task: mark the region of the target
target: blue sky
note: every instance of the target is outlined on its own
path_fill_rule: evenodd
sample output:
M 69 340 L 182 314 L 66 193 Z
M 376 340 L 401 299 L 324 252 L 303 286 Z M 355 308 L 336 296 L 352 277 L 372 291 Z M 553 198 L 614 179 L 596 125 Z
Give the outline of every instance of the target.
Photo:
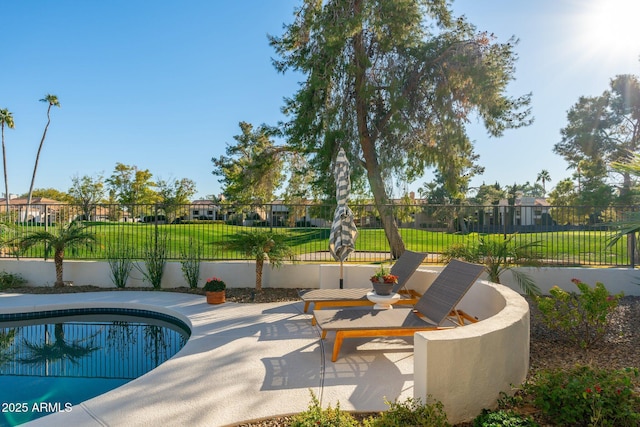
M 69 190 L 72 175 L 110 175 L 118 162 L 149 170 L 156 179 L 190 178 L 197 183 L 197 198 L 221 192 L 217 177 L 213 176 L 211 159 L 224 153 L 225 146 L 239 132 L 238 121 L 274 124 L 283 118 L 280 112 L 283 98 L 295 92 L 299 76 L 278 74 L 270 63 L 273 51 L 268 45 L 266 34 L 280 35 L 284 23 L 291 21 L 297 0 L 249 0 L 235 1 L 187 0 L 179 2 L 161 0 L 57 1 L 35 0 L 3 3 L 0 25 L 4 41 L 0 59 L 0 107 L 12 111 L 17 128 L 5 131 L 10 193 L 28 192 L 36 151 L 46 119 L 46 104 L 37 101 L 49 93 L 58 95 L 62 108 L 52 110 L 52 123 L 41 155 L 35 187 Z M 563 159 L 550 151 L 560 139 L 560 129 L 566 125 L 566 111 L 583 95 L 597 95 L 606 89 L 610 78 L 623 73 L 640 74 L 640 29 L 623 21 L 640 13 L 637 0 L 551 0 L 521 1 L 497 0 L 454 0 L 454 13 L 463 14 L 480 29 L 496 35 L 501 42 L 512 36 L 519 38 L 516 80 L 509 88 L 514 97 L 532 91 L 535 122 L 531 127 L 506 132 L 501 139 L 490 138 L 473 122 L 469 130 L 486 171 L 472 185 L 499 182 L 503 185 L 533 181 L 542 169 L 549 170 L 553 185 L 570 174 Z M 616 23 L 606 26 L 608 10 L 626 10 L 616 14 Z M 431 178 L 428 172 L 424 178 L 408 186 L 414 190 Z

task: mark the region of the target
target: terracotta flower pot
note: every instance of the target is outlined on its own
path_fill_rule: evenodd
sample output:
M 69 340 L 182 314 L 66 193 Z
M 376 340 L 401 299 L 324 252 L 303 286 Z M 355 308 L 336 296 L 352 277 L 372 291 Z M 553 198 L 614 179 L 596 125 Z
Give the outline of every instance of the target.
M 216 292 L 206 292 L 206 295 L 207 303 L 212 304 L 220 304 L 226 302 L 226 295 L 225 291 L 218 291 Z

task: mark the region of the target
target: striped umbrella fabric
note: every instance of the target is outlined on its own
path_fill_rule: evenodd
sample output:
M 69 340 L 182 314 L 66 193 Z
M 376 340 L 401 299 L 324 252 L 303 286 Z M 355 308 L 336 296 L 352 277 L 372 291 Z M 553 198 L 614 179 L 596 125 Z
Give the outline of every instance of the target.
M 336 261 L 340 261 L 340 288 L 343 288 L 343 263 L 347 258 L 355 249 L 355 242 L 358 234 L 351 209 L 347 206 L 350 190 L 350 166 L 344 151 L 341 147 L 336 158 L 334 170 L 334 175 L 336 182 L 336 191 L 337 207 L 335 211 L 329 238 L 329 251 Z

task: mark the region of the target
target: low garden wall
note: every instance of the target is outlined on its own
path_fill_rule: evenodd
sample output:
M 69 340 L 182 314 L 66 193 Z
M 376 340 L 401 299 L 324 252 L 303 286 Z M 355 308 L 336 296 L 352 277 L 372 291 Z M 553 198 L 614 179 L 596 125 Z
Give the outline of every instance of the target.
M 640 271 L 627 268 L 577 268 L 548 267 L 544 268 L 519 268 L 532 276 L 543 293 L 547 293 L 550 288 L 557 285 L 566 290 L 577 290 L 571 282 L 571 278 L 578 278 L 591 285 L 598 281 L 602 282 L 611 293 L 624 292 L 625 295 L 640 295 Z M 278 269 L 273 269 L 266 263 L 263 272 L 263 284 L 265 288 L 273 287 L 296 288 L 338 288 L 340 280 L 340 265 L 336 263 L 327 264 L 309 263 L 299 263 L 287 264 Z M 255 287 L 255 261 L 229 261 L 227 262 L 202 262 L 200 276 L 202 285 L 206 278 L 214 276 L 222 278 L 229 287 Z M 72 282 L 76 285 L 92 285 L 102 287 L 114 287 L 109 266 L 107 261 L 76 261 L 66 260 L 64 264 L 64 280 Z M 29 259 L 0 259 L 0 271 L 18 274 L 27 280 L 28 286 L 52 286 L 55 281 L 55 271 L 53 261 L 48 261 Z M 345 264 L 342 273 L 344 287 L 370 287 L 369 278 L 378 267 L 374 265 Z M 423 292 L 431 283 L 443 266 L 427 266 L 420 268 L 408 283 L 408 287 Z M 163 288 L 188 286 L 183 276 L 179 262 L 167 262 L 162 282 Z M 132 287 L 151 287 L 150 283 L 144 281 L 141 273 L 134 268 L 126 285 Z M 519 288 L 508 271 L 501 278 L 503 284 L 519 292 Z M 145 264 L 139 263 L 143 270 Z
M 414 335 L 414 397 L 426 402 L 429 396 L 443 403 L 450 424 L 472 420 L 485 408 L 495 409 L 500 392 L 510 392 L 512 384 L 521 384 L 526 378 L 529 366 L 530 322 L 528 304 L 524 298 L 507 287 L 479 279 L 472 287 L 458 307 L 479 318 L 479 322 L 460 328 L 434 332 L 419 332 Z

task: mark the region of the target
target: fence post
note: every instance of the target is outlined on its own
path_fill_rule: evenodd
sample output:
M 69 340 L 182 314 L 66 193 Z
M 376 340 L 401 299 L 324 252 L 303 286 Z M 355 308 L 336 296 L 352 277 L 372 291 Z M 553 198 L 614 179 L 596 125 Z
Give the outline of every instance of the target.
M 627 248 L 629 255 L 629 262 L 631 269 L 635 268 L 636 248 L 636 236 L 635 232 L 632 232 L 627 234 Z

